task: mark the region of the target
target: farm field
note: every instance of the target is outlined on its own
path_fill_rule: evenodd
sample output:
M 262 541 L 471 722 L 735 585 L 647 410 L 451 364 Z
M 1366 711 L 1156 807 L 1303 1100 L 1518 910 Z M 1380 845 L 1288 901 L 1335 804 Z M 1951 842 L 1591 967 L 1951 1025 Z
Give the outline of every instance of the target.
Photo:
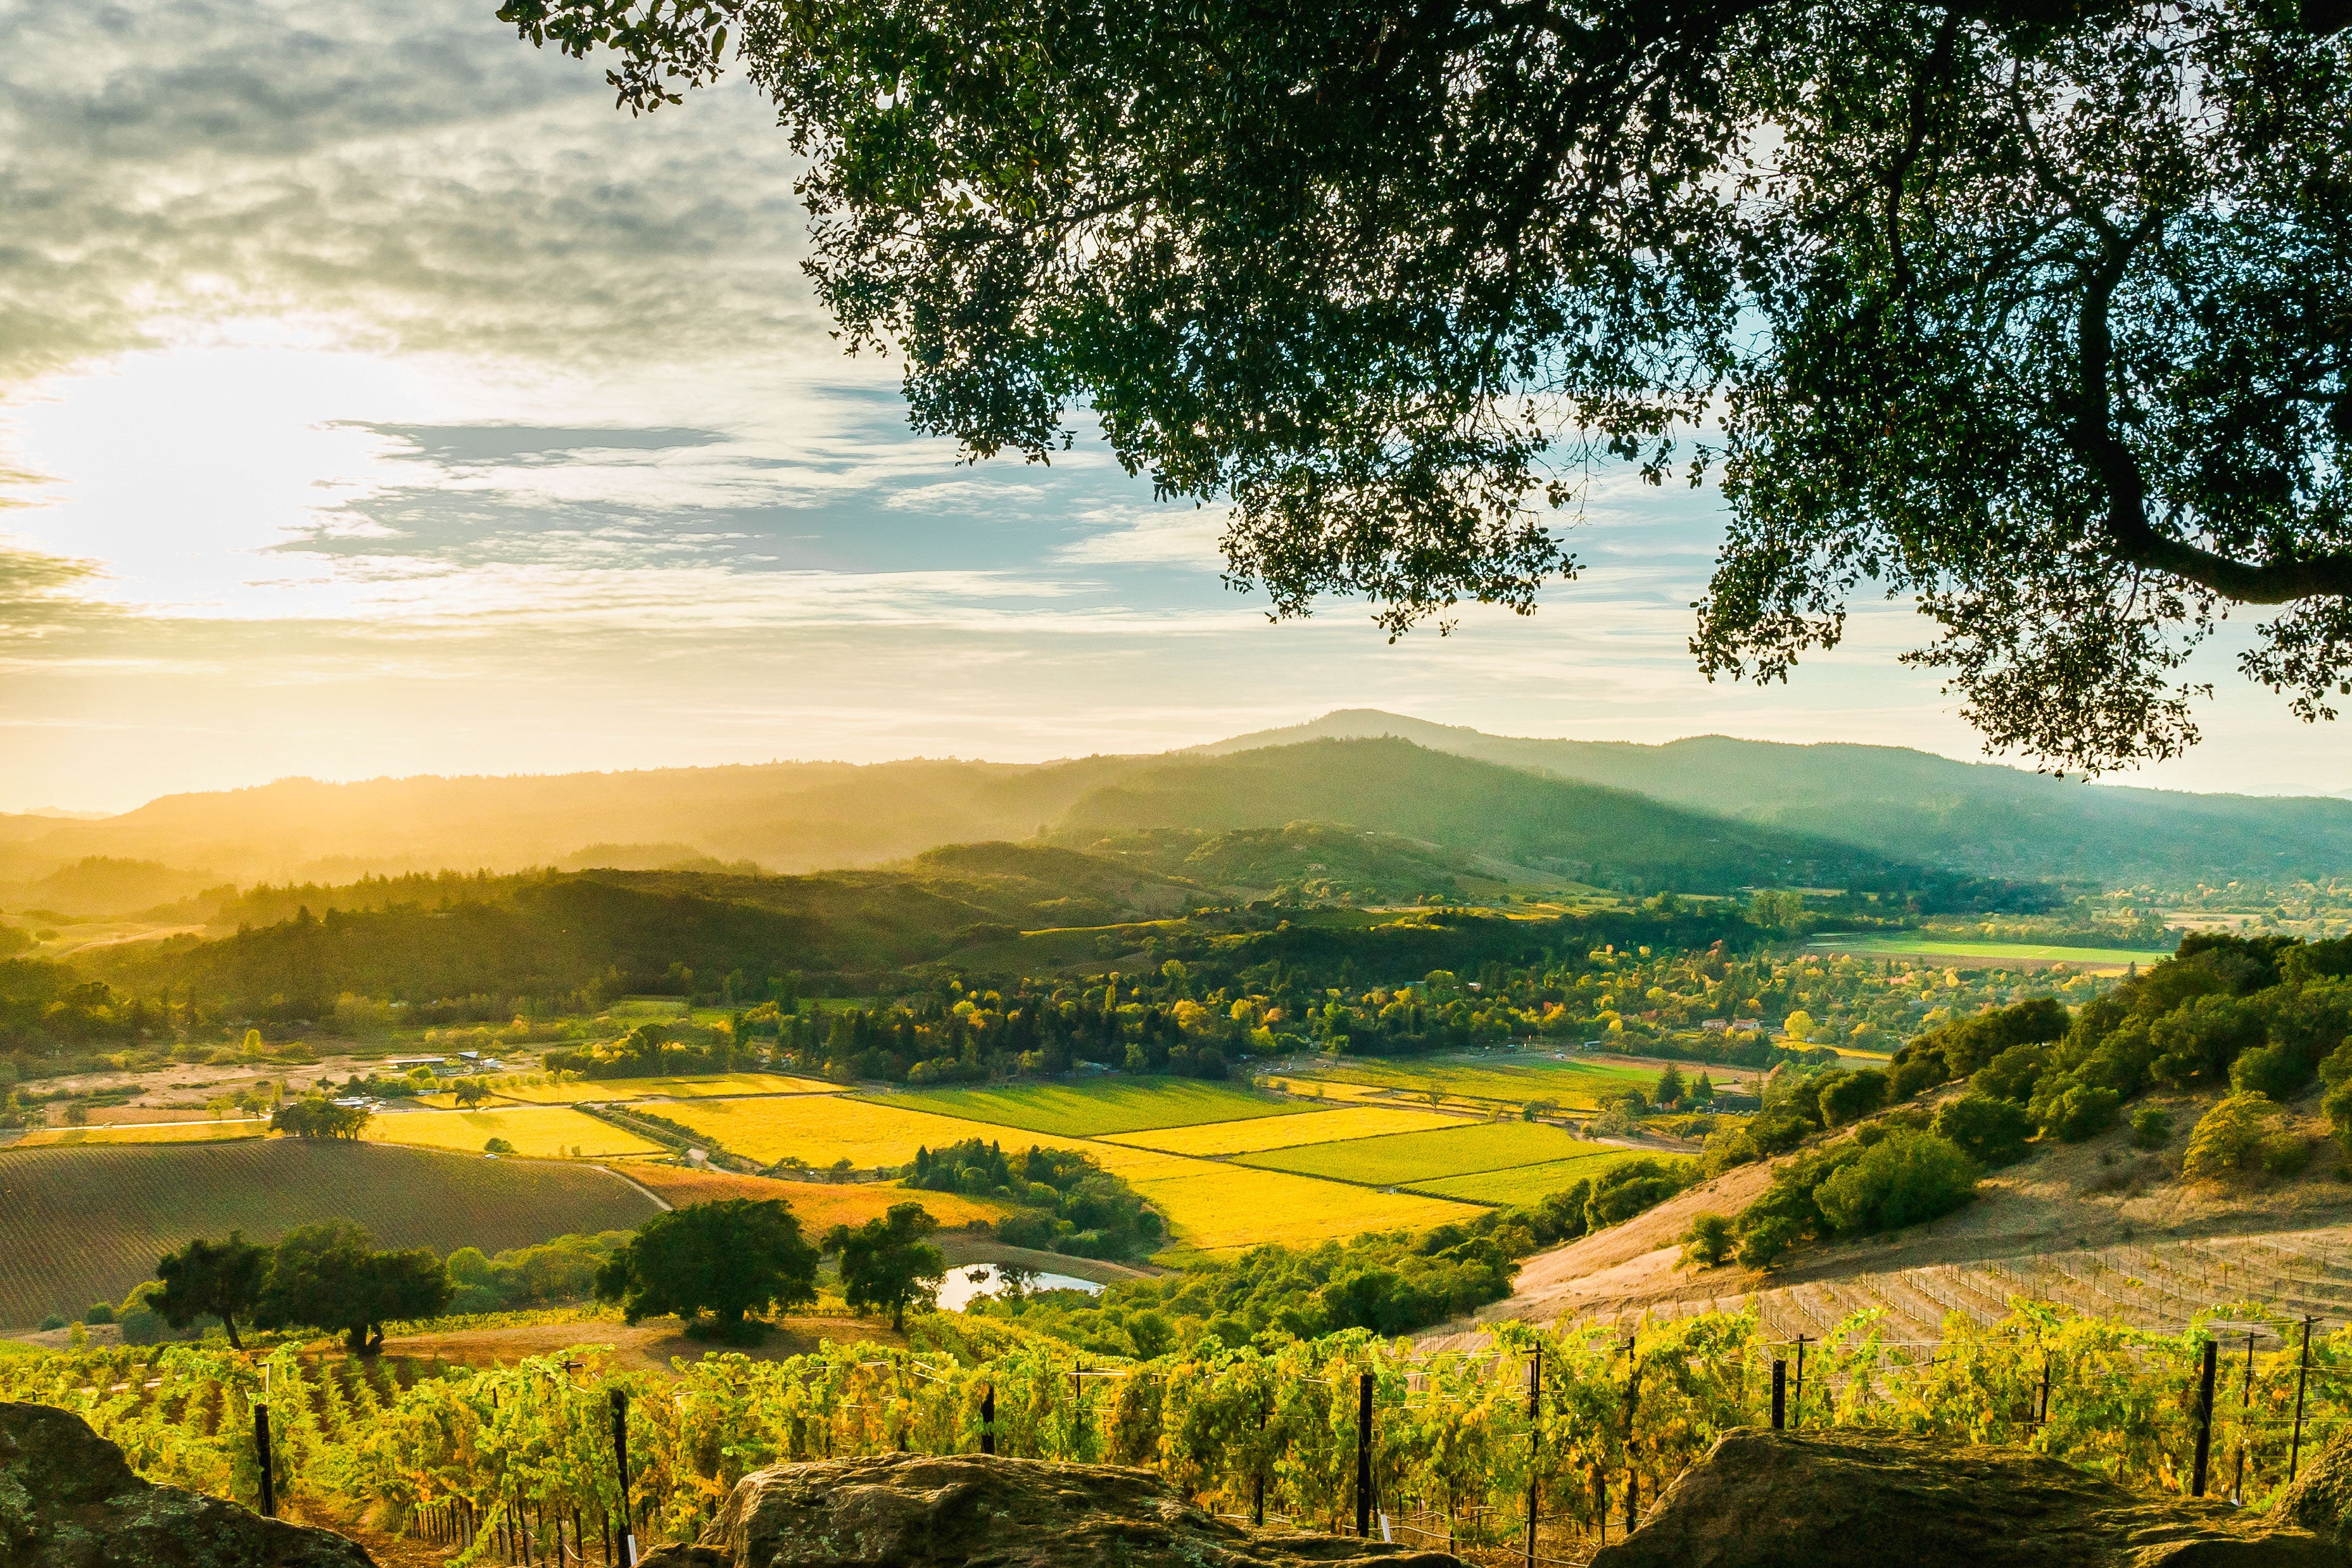
M 122 1145 L 226 1142 L 267 1138 L 269 1125 L 266 1120 L 243 1119 L 235 1121 L 173 1123 L 149 1126 L 125 1125 L 33 1129 L 8 1147 L 26 1148 L 89 1145 Z
M 568 1234 L 633 1228 L 657 1210 L 645 1194 L 608 1173 L 573 1164 L 481 1159 L 381 1144 L 249 1139 L 222 1144 L 19 1149 L 0 1152 L 0 1328 L 31 1327 L 52 1310 L 74 1315 L 95 1300 L 117 1300 L 152 1273 L 158 1256 L 198 1236 L 220 1237 L 235 1227 L 254 1242 L 272 1241 L 298 1225 L 341 1217 L 361 1222 L 386 1247 L 429 1247 L 440 1255 L 469 1244 L 490 1253 Z
M 1518 1121 L 1468 1124 L 1239 1155 L 1234 1163 L 1335 1180 L 1378 1185 L 1399 1185 L 1580 1158 L 1600 1152 L 1604 1146 L 1586 1142 L 1557 1127 Z
M 919 1146 L 940 1147 L 972 1138 L 1002 1140 L 1004 1127 L 912 1110 L 900 1096 L 887 1100 L 813 1095 L 741 1100 L 705 1100 L 667 1105 L 659 1114 L 711 1139 L 726 1150 L 769 1164 L 790 1156 L 819 1167 L 846 1157 L 854 1166 L 898 1165 L 911 1161 Z
M 625 1101 L 651 1098 L 694 1099 L 787 1094 L 838 1093 L 840 1087 L 820 1079 L 767 1073 L 734 1073 L 719 1075 L 606 1079 L 574 1079 L 557 1084 L 510 1085 L 494 1081 L 493 1089 L 500 1099 L 548 1104 L 573 1104 L 584 1101 Z M 452 1102 L 446 1094 L 430 1097 L 435 1103 Z
M 908 1190 L 892 1183 L 850 1183 L 793 1182 L 714 1171 L 697 1171 L 677 1166 L 647 1164 L 625 1167 L 626 1174 L 676 1206 L 735 1198 L 781 1199 L 790 1204 L 806 1236 L 813 1237 L 836 1224 L 856 1225 L 883 1216 L 895 1203 L 919 1202 L 946 1231 L 999 1216 L 1007 1205 L 952 1194 Z
M 874 1103 L 1047 1134 L 1086 1137 L 1304 1113 L 1315 1109 L 1223 1084 L 1160 1078 L 1146 1083 L 1109 1079 L 1084 1084 L 906 1091 L 872 1097 Z
M 492 1137 L 506 1140 L 519 1157 L 604 1157 L 661 1152 L 662 1146 L 564 1105 L 468 1110 L 428 1111 L 380 1114 L 371 1119 L 362 1135 L 364 1141 L 479 1154 Z
M 1293 1092 L 1312 1093 L 1317 1082 L 1395 1091 L 1397 1096 L 1436 1090 L 1443 1094 L 1518 1104 L 1532 1099 L 1552 1099 L 1570 1109 L 1596 1110 L 1600 1092 L 1619 1087 L 1649 1087 L 1656 1078 L 1656 1069 L 1576 1059 L 1561 1060 L 1530 1052 L 1486 1056 L 1467 1060 L 1458 1058 L 1430 1058 L 1410 1063 L 1359 1060 L 1285 1077 Z
M 1106 1135 L 1102 1142 L 1191 1156 L 1222 1156 L 1462 1125 L 1462 1119 L 1433 1111 L 1361 1105 L 1350 1105 L 1305 1117 L 1266 1118 Z
M 1893 937 L 1871 936 L 1818 938 L 1807 943 L 1808 949 L 1874 956 L 1907 956 L 2084 964 L 2119 968 L 2134 963 L 2146 967 L 2172 956 L 2169 952 L 1957 940 L 1915 936 Z
M 1430 1194 L 1490 1205 L 1528 1205 L 1622 1161 L 1643 1157 L 1632 1151 L 1595 1146 L 1592 1153 L 1534 1164 L 1414 1182 L 1412 1190 Z
M 1086 1147 L 1108 1170 L 1127 1180 L 1169 1220 L 1172 1242 L 1158 1260 L 1179 1262 L 1191 1256 L 1233 1253 L 1268 1242 L 1302 1247 L 1375 1230 L 1421 1228 L 1473 1216 L 1476 1210 L 1458 1203 L 1414 1194 L 1377 1193 L 1285 1173 L 1093 1142 Z

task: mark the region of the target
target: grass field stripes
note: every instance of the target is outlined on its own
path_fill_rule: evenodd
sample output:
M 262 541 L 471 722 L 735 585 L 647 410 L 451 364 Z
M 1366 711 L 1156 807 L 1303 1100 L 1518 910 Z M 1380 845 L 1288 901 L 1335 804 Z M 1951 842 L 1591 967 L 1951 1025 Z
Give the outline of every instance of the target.
M 1086 1148 L 1151 1202 L 1171 1223 L 1171 1245 L 1160 1260 L 1180 1261 L 1187 1256 L 1228 1254 L 1269 1242 L 1301 1247 L 1374 1230 L 1419 1229 L 1471 1216 L 1476 1211 L 1458 1203 L 1415 1194 L 1368 1193 L 1362 1189 L 1289 1173 L 1094 1142 Z
M 0 1152 L 0 1328 L 30 1327 L 52 1310 L 75 1315 L 95 1300 L 117 1300 L 152 1272 L 157 1258 L 194 1237 L 222 1237 L 235 1227 L 257 1243 L 270 1241 L 296 1226 L 338 1217 L 356 1220 L 389 1247 L 429 1247 L 440 1255 L 469 1244 L 491 1253 L 565 1234 L 633 1228 L 657 1210 L 645 1193 L 605 1172 L 573 1164 L 497 1160 L 368 1143 L 250 1139 L 218 1144 L 18 1149 Z
M 1463 1119 L 1433 1111 L 1352 1105 L 1304 1117 L 1265 1118 L 1107 1135 L 1102 1142 L 1191 1156 L 1224 1156 L 1460 1125 Z
M 512 1084 L 493 1079 L 492 1088 L 499 1099 L 545 1104 L 572 1104 L 583 1101 L 625 1101 L 652 1098 L 688 1100 L 769 1095 L 839 1093 L 840 1086 L 817 1079 L 767 1073 L 739 1073 L 694 1077 L 572 1080 L 555 1084 Z M 455 1103 L 446 1094 L 428 1097 L 436 1105 Z
M 912 1159 L 919 1146 L 940 1147 L 975 1137 L 1023 1146 L 1035 1140 L 1002 1126 L 912 1110 L 898 1098 L 872 1100 L 835 1095 L 698 1100 L 661 1106 L 657 1113 L 710 1139 L 726 1151 L 768 1163 L 793 1156 L 813 1166 L 825 1166 L 845 1158 L 856 1168 L 904 1164 Z
M 1633 1151 L 1596 1148 L 1594 1152 L 1581 1156 L 1464 1175 L 1413 1182 L 1413 1192 L 1472 1202 L 1509 1206 L 1529 1205 L 1623 1161 L 1643 1157 Z
M 1564 1059 L 1532 1052 L 1492 1053 L 1494 1059 L 1436 1058 L 1410 1061 L 1353 1060 L 1289 1078 L 1293 1092 L 1311 1092 L 1315 1082 L 1396 1090 L 1387 1103 L 1403 1103 L 1412 1096 L 1434 1091 L 1441 1095 L 1513 1104 L 1546 1098 L 1570 1109 L 1594 1110 L 1601 1091 L 1622 1087 L 1648 1087 L 1655 1082 L 1655 1069 L 1568 1058 Z
M 566 1106 L 550 1105 L 461 1111 L 424 1111 L 379 1114 L 371 1120 L 362 1136 L 368 1141 L 480 1154 L 490 1139 L 504 1139 L 519 1157 L 614 1157 L 662 1152 L 663 1146 Z
M 1310 1112 L 1316 1108 L 1221 1083 L 1164 1079 L 1145 1082 L 1114 1079 L 1082 1084 L 908 1091 L 871 1097 L 876 1103 L 1045 1134 L 1087 1137 Z
M 137 1145 L 221 1142 L 266 1138 L 269 1124 L 264 1119 L 146 1125 L 94 1125 L 78 1128 L 35 1128 L 7 1148 L 29 1148 L 109 1144 Z
M 1520 1121 L 1498 1121 L 1394 1134 L 1236 1156 L 1234 1163 L 1379 1186 L 1424 1184 L 1433 1180 L 1579 1158 L 1599 1151 L 1602 1146 L 1586 1142 L 1558 1127 Z
M 1933 937 L 1831 936 L 1808 942 L 1808 949 L 1870 956 L 1963 959 L 1982 962 L 2013 961 L 2122 967 L 2132 963 L 2147 967 L 2173 956 L 2169 952 L 2148 952 L 2024 943 L 1937 939 Z

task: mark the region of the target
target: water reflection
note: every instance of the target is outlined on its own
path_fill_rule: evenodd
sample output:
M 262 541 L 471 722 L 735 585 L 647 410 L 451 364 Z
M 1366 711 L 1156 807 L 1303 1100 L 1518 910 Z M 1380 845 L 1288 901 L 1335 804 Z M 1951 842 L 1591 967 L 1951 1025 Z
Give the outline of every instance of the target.
M 1105 1288 L 1101 1283 L 1060 1274 L 1002 1265 L 977 1265 L 949 1268 L 937 1297 L 937 1304 L 941 1310 L 961 1310 L 974 1298 L 1052 1289 L 1075 1289 L 1096 1295 Z

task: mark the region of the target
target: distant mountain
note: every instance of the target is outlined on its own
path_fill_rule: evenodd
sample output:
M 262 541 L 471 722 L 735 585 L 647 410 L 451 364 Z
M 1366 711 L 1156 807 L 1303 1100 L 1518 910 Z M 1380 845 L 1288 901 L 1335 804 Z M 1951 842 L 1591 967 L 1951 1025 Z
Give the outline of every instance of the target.
M 1605 886 L 1718 893 L 1751 886 L 1822 886 L 1890 891 L 1935 890 L 1940 901 L 1973 896 L 1946 874 L 1824 837 L 1685 809 L 1626 790 L 1574 782 L 1432 750 L 1396 739 L 1334 740 L 1171 760 L 1142 765 L 1076 801 L 1055 828 L 1061 842 L 1156 829 L 1232 830 L 1287 822 L 1344 824 L 1360 830 L 1400 835 Z
M 1428 749 L 1640 793 L 1657 800 L 1981 876 L 2042 880 L 2073 879 L 2116 885 L 2352 875 L 2352 801 L 2334 798 L 2200 795 L 2063 780 L 1997 763 L 1963 763 L 1906 748 L 1836 743 L 1801 745 L 1705 736 L 1658 744 L 1500 737 L 1367 709 L 1332 712 L 1307 724 L 1242 736 L 1196 750 L 1214 757 L 1325 739 L 1394 736 Z

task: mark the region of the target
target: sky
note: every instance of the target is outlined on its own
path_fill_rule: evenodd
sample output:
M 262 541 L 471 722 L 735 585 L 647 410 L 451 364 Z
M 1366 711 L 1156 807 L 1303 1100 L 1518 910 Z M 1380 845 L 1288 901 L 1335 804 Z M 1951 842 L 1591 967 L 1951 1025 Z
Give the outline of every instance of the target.
M 1009 761 L 1167 749 L 1366 706 L 1504 733 L 1658 742 L 1696 733 L 1903 744 L 1968 759 L 1982 751 L 1933 677 L 1894 662 L 1927 630 L 1905 605 L 1860 602 L 1845 646 L 1769 689 L 1706 682 L 1685 646 L 1720 529 L 1713 495 L 1603 475 L 1569 529 L 1586 570 L 1526 617 L 1473 610 L 1449 637 L 1419 632 L 1391 645 L 1350 602 L 1279 626 L 1221 581 L 1216 510 L 1159 503 L 1086 433 L 1049 467 L 961 462 L 954 444 L 909 432 L 894 361 L 843 355 L 798 268 L 806 246 L 790 153 L 767 108 L 737 79 L 644 119 L 615 110 L 600 68 L 524 46 L 485 0 L 354 0 L 331 7 L 242 0 L 75 5 L 0 0 L 0 809 L 122 810 L 160 795 L 304 776 L 541 773 L 806 758 L 982 757 Z M 2190 756 L 2115 781 L 2184 789 L 2320 794 L 2352 789 L 2345 731 L 2305 726 L 2231 671 L 2227 637 L 2200 662 L 2218 689 Z

